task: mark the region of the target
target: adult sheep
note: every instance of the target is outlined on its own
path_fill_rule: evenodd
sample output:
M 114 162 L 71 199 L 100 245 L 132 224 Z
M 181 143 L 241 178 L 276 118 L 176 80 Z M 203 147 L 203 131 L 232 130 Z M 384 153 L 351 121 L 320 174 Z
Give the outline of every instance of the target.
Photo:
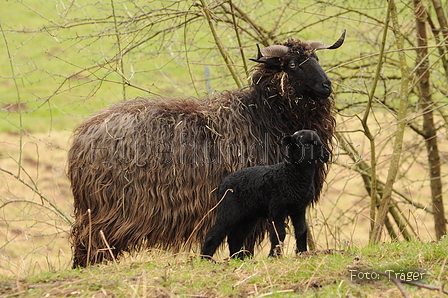
M 213 224 L 216 215 L 208 212 L 214 207 L 214 191 L 223 177 L 241 168 L 261 164 L 273 164 L 279 162 L 281 158 L 278 141 L 283 135 L 290 135 L 297 129 L 309 129 L 317 131 L 326 147 L 330 149 L 335 125 L 335 120 L 332 114 L 331 83 L 319 64 L 315 51 L 323 49 L 335 49 L 341 46 L 345 37 L 345 32 L 332 46 L 313 41 L 290 40 L 280 45 L 273 45 L 258 51 L 257 63 L 250 87 L 239 90 L 222 92 L 213 96 L 197 100 L 162 98 L 148 100 L 139 98 L 112 105 L 86 120 L 75 130 L 71 147 L 68 154 L 68 173 L 74 198 L 75 221 L 71 231 L 70 240 L 74 251 L 73 266 L 85 266 L 118 257 L 125 251 L 133 251 L 146 247 L 177 250 L 182 248 L 189 249 L 203 242 L 206 232 Z M 315 182 L 316 194 L 314 201 L 318 200 L 328 168 L 323 165 L 317 169 Z M 246 250 L 252 252 L 257 239 L 263 238 L 267 223 L 258 227 L 246 243 Z

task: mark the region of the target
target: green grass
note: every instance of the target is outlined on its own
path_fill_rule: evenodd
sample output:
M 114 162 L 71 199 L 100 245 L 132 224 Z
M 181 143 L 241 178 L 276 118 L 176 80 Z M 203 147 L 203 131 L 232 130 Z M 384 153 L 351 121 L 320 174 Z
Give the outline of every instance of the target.
M 5 276 L 0 284 L 0 293 L 6 297 L 42 297 L 48 295 L 52 297 L 90 297 L 94 295 L 107 294 L 116 297 L 249 297 L 321 297 L 378 297 L 386 292 L 388 297 L 402 297 L 395 284 L 385 276 L 375 280 L 359 279 L 351 277 L 351 272 L 391 272 L 392 276 L 397 272 L 422 272 L 424 278 L 415 282 L 438 287 L 448 282 L 448 237 L 439 242 L 423 243 L 418 241 L 385 243 L 375 246 L 368 246 L 360 248 L 353 247 L 346 250 L 327 250 L 308 253 L 300 256 L 288 256 L 278 259 L 260 257 L 256 259 L 244 261 L 234 260 L 212 263 L 200 259 L 192 254 L 172 255 L 160 252 L 141 253 L 115 264 L 93 266 L 87 269 L 64 270 L 56 272 L 46 272 L 17 279 Z M 441 292 L 404 284 L 404 290 L 412 297 L 442 297 Z

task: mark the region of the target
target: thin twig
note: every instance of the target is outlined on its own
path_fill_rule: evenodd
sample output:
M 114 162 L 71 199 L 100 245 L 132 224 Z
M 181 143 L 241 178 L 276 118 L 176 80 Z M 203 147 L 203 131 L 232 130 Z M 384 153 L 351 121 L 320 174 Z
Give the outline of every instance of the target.
M 205 219 L 213 210 L 217 208 L 219 204 L 220 204 L 227 194 L 229 190 L 230 191 L 233 192 L 233 189 L 227 189 L 222 197 L 215 206 L 208 211 L 198 223 L 195 227 L 191 233 L 189 237 L 186 241 L 184 245 L 184 246 L 188 244 L 191 239 L 191 238 L 202 223 Z
M 382 68 L 387 35 L 389 19 L 390 19 L 390 7 L 388 7 L 387 10 L 385 23 L 381 45 L 375 74 L 374 79 L 372 83 L 372 87 L 370 91 L 368 100 L 364 115 L 361 121 L 363 127 L 365 136 L 369 139 L 370 143 L 371 155 L 371 187 L 370 198 L 371 202 L 370 207 L 370 216 L 371 220 L 370 229 L 370 235 L 371 237 L 375 224 L 374 220 L 376 216 L 376 207 L 377 187 L 376 189 L 377 181 L 377 172 L 376 167 L 377 161 L 375 139 L 373 135 L 370 130 L 368 123 L 369 115 L 371 111 L 375 93 Z
M 397 278 L 390 277 L 389 279 L 395 284 L 403 296 L 403 297 L 408 298 L 410 297 L 405 290 L 400 280 L 396 279 Z
M 87 266 L 91 265 L 90 264 L 91 245 L 92 243 L 92 229 L 91 214 L 91 210 L 90 207 L 87 211 L 89 220 L 89 234 L 87 254 Z
M 119 268 L 115 257 L 112 251 L 112 248 L 110 247 L 108 242 L 107 241 L 103 231 L 101 230 L 99 231 L 100 235 L 104 242 L 107 248 L 107 249 L 109 252 L 114 263 L 116 268 L 118 269 Z
M 325 255 L 325 256 L 321 261 L 314 271 L 312 275 L 309 279 L 304 291 L 304 295 L 308 290 L 314 277 L 319 270 L 322 265 L 328 257 L 330 255 Z
M 15 178 L 18 181 L 27 187 L 35 193 L 44 201 L 48 203 L 52 208 L 50 208 L 46 207 L 43 203 L 41 204 L 28 200 L 13 200 L 10 202 L 3 204 L 0 208 L 4 207 L 7 204 L 18 201 L 25 202 L 32 204 L 35 204 L 40 206 L 45 207 L 55 213 L 65 221 L 68 225 L 72 225 L 72 222 L 69 218 L 63 211 L 59 209 L 57 205 L 52 202 L 41 192 L 35 187 L 32 186 L 17 175 L 9 171 L 2 168 L 0 168 L 0 171 L 8 174 Z
M 234 7 L 232 1 L 233 0 L 228 0 L 229 4 L 231 8 L 231 12 L 232 20 L 234 27 L 235 35 L 236 35 L 239 48 L 242 62 L 243 62 L 244 68 L 246 75 L 247 78 L 249 78 L 249 74 L 248 69 L 246 58 L 244 52 L 240 34 L 238 29 L 239 29 L 237 24 L 235 15 L 234 11 Z
M 208 24 L 214 38 L 216 44 L 221 55 L 224 60 L 229 71 L 238 88 L 242 88 L 242 85 L 237 75 L 232 67 L 233 62 L 230 57 L 226 51 L 213 23 L 211 18 L 210 11 L 204 0 L 200 0 L 202 5 L 202 9 L 205 16 L 208 22 Z
M 378 271 L 374 271 L 378 274 L 386 277 L 391 281 L 395 283 L 404 296 L 405 297 L 409 297 L 406 292 L 403 292 L 404 290 L 402 283 L 414 286 L 431 290 L 440 291 L 440 292 L 448 295 L 448 290 L 447 292 L 444 288 L 444 284 L 441 286 L 435 286 L 429 285 L 414 281 L 410 281 L 398 279 L 386 273 Z
M 23 122 L 21 110 L 22 109 L 21 98 L 19 88 L 16 77 L 13 64 L 13 59 L 10 52 L 8 41 L 4 32 L 2 24 L 0 22 L 0 28 L 5 44 L 5 46 L 8 58 L 11 71 L 12 78 L 14 82 L 15 89 L 17 97 L 17 105 L 19 120 L 19 153 L 18 162 L 17 177 L 21 176 L 22 163 L 23 145 L 23 133 L 24 129 L 23 126 Z
M 122 75 L 122 83 L 123 81 L 122 87 L 123 99 L 126 99 L 126 85 L 127 79 L 125 78 L 124 71 L 123 53 L 122 48 L 120 36 L 120 32 L 118 28 L 114 2 L 114 0 L 111 0 L 112 15 L 113 15 L 115 33 L 116 37 L 116 43 L 118 47 L 117 59 L 118 59 L 117 63 L 119 66 L 120 71 Z
M 278 247 L 278 248 L 280 252 L 280 256 L 284 254 L 283 249 L 283 243 L 280 239 L 278 232 L 278 231 L 274 222 L 275 221 L 271 221 L 271 223 L 273 227 L 273 229 L 276 235 L 278 242 L 279 242 Z M 275 247 L 274 249 L 276 249 Z

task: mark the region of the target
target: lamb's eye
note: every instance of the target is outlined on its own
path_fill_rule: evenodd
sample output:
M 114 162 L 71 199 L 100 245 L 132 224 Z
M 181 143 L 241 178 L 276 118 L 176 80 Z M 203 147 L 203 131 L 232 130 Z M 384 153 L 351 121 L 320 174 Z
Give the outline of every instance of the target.
M 294 61 L 290 61 L 289 63 L 289 67 L 292 69 L 296 68 L 296 63 Z
M 310 149 L 311 148 L 311 144 L 307 143 L 305 144 L 304 145 L 305 150 L 306 149 Z

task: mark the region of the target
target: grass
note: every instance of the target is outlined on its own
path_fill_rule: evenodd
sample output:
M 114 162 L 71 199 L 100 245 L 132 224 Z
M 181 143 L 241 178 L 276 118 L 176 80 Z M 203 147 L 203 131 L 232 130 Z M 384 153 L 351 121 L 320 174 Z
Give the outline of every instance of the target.
M 394 277 L 406 272 L 416 273 L 415 282 L 436 288 L 448 283 L 448 254 L 448 237 L 439 242 L 423 243 L 419 241 L 384 243 L 376 246 L 352 247 L 345 250 L 324 250 L 307 253 L 299 256 L 289 255 L 279 259 L 260 257 L 246 261 L 234 260 L 227 260 L 215 263 L 202 260 L 193 254 L 172 254 L 156 251 L 142 253 L 126 258 L 118 266 L 114 264 L 93 266 L 88 269 L 63 270 L 54 272 L 50 271 L 21 278 L 4 277 L 0 285 L 0 294 L 4 297 L 94 297 L 190 297 L 294 297 L 298 295 L 305 297 L 401 297 L 401 293 L 395 284 L 387 277 L 382 276 L 374 280 L 360 279 L 353 276 L 363 272 L 388 272 Z M 412 297 L 443 297 L 440 291 L 422 288 L 421 285 L 411 285 L 403 284 L 404 291 Z

